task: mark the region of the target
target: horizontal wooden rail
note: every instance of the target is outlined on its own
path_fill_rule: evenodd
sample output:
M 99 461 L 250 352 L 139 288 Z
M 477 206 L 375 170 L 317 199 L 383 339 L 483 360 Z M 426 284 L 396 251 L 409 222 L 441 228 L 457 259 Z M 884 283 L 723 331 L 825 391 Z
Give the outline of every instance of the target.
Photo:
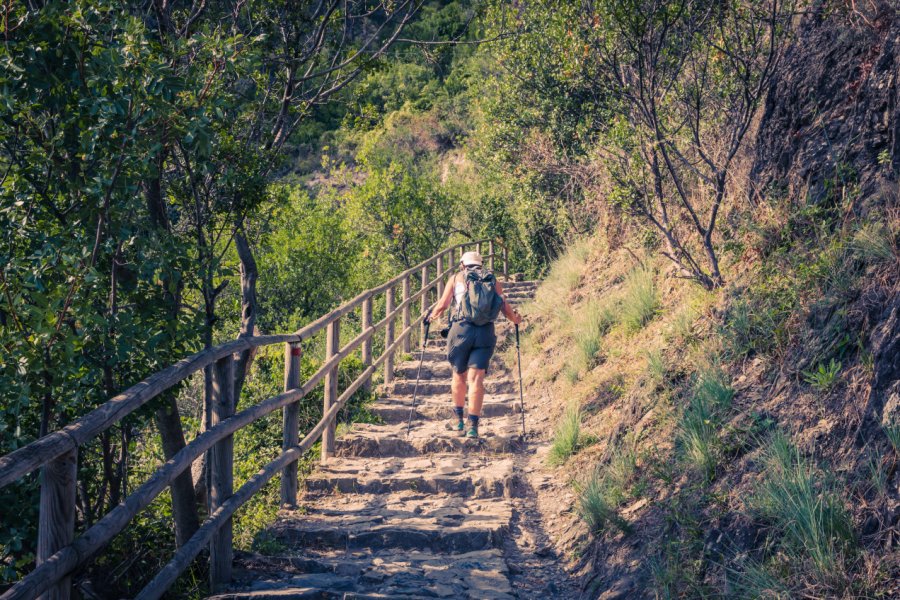
M 333 323 L 337 333 L 337 323 L 341 317 L 362 306 L 367 326 L 354 338 L 328 356 L 320 367 L 303 385 L 258 403 L 220 421 L 199 435 L 171 458 L 121 503 L 73 541 L 65 540 L 31 572 L 0 597 L 4 600 L 33 598 L 57 586 L 103 548 L 200 456 L 211 451 L 239 430 L 279 409 L 298 402 L 329 376 L 334 377 L 341 362 L 362 346 L 364 359 L 372 337 L 380 330 L 390 331 L 397 319 L 402 316 L 404 328 L 396 337 L 388 334 L 386 348 L 376 360 L 369 360 L 362 373 L 327 407 L 317 425 L 296 446 L 286 446 L 280 456 L 262 469 L 235 493 L 231 494 L 231 472 L 227 476 L 227 497 L 215 506 L 211 516 L 143 591 L 138 598 L 159 598 L 199 553 L 217 535 L 239 507 L 245 503 L 277 473 L 294 464 L 330 427 L 333 432 L 336 416 L 353 394 L 366 385 L 381 365 L 390 370 L 394 355 L 424 320 L 427 296 L 432 289 L 441 289 L 444 277 L 451 273 L 442 269 L 442 258 L 468 246 L 489 241 L 492 252 L 486 256 L 493 263 L 495 241 L 504 249 L 504 272 L 505 268 L 505 246 L 495 240 L 481 240 L 451 246 L 375 288 L 366 291 L 292 334 L 244 337 L 197 353 L 147 378 L 71 424 L 0 459 L 0 489 L 32 471 L 58 460 L 165 391 L 199 370 L 249 349 L 280 343 L 297 344 L 312 337 Z M 384 318 L 371 326 L 371 298 L 386 291 L 389 297 L 398 285 L 404 285 L 404 300 L 395 306 L 389 300 Z M 421 276 L 421 288 L 410 295 L 409 284 L 412 275 Z M 411 321 L 408 309 L 419 300 L 421 305 L 420 315 Z M 435 266 L 436 276 L 429 280 L 426 276 L 431 266 Z M 226 464 L 231 464 L 231 445 L 226 448 Z M 230 524 L 227 542 L 230 548 Z

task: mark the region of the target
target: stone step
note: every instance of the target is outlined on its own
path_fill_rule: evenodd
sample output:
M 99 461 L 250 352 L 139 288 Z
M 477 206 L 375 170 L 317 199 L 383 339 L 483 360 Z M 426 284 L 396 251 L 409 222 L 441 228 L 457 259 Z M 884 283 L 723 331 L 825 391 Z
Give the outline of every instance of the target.
M 499 548 L 508 530 L 512 510 L 508 500 L 501 498 L 473 499 L 447 495 L 423 494 L 411 490 L 394 493 L 326 496 L 321 502 L 306 505 L 295 511 L 281 511 L 279 520 L 268 530 L 276 540 L 291 548 L 366 549 L 414 549 L 453 553 Z
M 499 497 L 512 497 L 519 492 L 511 458 L 486 457 L 473 455 L 429 455 L 422 457 L 365 458 L 343 458 L 324 465 L 305 480 L 306 491 L 320 496 L 333 493 L 378 494 L 409 490 L 421 493 L 461 495 L 472 498 Z
M 418 384 L 418 396 L 431 396 L 450 393 L 451 387 L 449 373 L 444 379 L 427 379 L 423 377 Z M 510 394 L 518 391 L 518 382 L 509 378 L 495 379 L 489 376 L 485 382 L 485 392 L 489 394 Z M 386 391 L 395 395 L 412 395 L 417 383 L 414 378 L 397 380 L 386 387 Z
M 406 423 L 409 418 L 412 396 L 406 395 L 381 399 L 369 406 L 369 410 L 380 417 L 386 423 Z M 438 395 L 440 396 L 417 397 L 415 414 L 412 419 L 448 420 L 452 421 L 455 417 L 452 409 L 453 405 L 449 395 Z M 520 413 L 520 403 L 518 395 L 499 395 L 486 395 L 482 409 L 481 416 L 487 419 Z
M 502 417 L 486 418 L 479 423 L 480 439 L 469 439 L 461 436 L 452 428 L 453 424 L 450 419 L 438 421 L 414 417 L 408 437 L 405 422 L 378 424 L 357 424 L 335 442 L 336 457 L 398 457 L 437 453 L 462 453 L 475 452 L 502 453 L 513 452 L 521 446 L 521 416 L 516 415 Z
M 506 600 L 514 598 L 508 577 L 508 568 L 500 550 L 492 549 L 445 555 L 415 550 L 341 551 L 326 553 L 304 551 L 303 555 L 270 557 L 244 553 L 237 554 L 233 583 L 229 592 L 213 596 L 216 600 L 305 598 L 374 599 L 388 598 L 395 599 L 444 598 Z M 293 596 L 288 594 L 311 594 L 314 589 L 321 595 Z

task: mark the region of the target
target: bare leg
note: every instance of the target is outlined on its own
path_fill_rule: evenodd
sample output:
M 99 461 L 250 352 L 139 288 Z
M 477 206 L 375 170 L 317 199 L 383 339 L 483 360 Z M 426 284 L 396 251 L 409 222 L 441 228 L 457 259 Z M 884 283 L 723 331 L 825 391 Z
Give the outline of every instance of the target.
M 466 402 L 467 388 L 466 373 L 459 373 L 453 372 L 451 382 L 451 394 L 454 406 L 457 407 L 463 408 Z
M 485 370 L 470 368 L 467 373 L 469 408 L 469 415 L 481 416 L 483 401 L 485 392 L 484 387 Z

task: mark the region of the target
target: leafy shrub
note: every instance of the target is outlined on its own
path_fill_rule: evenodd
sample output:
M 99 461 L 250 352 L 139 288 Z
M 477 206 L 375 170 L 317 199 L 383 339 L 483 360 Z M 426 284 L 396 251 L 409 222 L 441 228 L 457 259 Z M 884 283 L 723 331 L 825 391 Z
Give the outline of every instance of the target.
M 850 515 L 833 486 L 825 483 L 816 467 L 801 455 L 783 432 L 778 431 L 771 436 L 763 455 L 764 478 L 749 502 L 751 507 L 761 517 L 772 524 L 782 535 L 781 543 L 787 556 L 794 556 L 809 563 L 816 578 L 825 583 L 843 574 L 844 559 L 854 546 L 854 537 Z
M 579 449 L 581 418 L 581 412 L 577 405 L 570 405 L 557 425 L 549 453 L 549 462 L 553 465 L 560 465 L 565 463 L 567 459 Z
M 725 416 L 730 407 L 734 392 L 725 379 L 725 375 L 719 369 L 709 368 L 699 373 L 687 407 L 684 412 L 678 427 L 677 440 L 683 457 L 702 472 L 708 480 L 714 477 L 721 450 L 719 434 Z
M 832 358 L 827 366 L 823 363 L 819 364 L 817 369 L 812 371 L 803 371 L 804 381 L 820 392 L 826 392 L 832 389 L 837 381 L 837 377 L 842 367 L 841 363 L 836 361 Z
M 632 271 L 626 279 L 624 293 L 621 308 L 621 321 L 628 331 L 635 332 L 644 327 L 657 313 L 660 304 L 653 272 L 645 268 L 639 268 Z

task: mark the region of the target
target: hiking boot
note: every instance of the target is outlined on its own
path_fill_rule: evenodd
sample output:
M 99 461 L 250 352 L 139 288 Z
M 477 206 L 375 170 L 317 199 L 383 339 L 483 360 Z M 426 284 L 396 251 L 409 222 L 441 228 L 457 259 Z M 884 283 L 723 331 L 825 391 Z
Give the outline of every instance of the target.
M 477 427 L 473 426 L 468 429 L 468 430 L 465 435 L 466 435 L 466 438 L 471 439 L 477 439 L 479 438 L 478 429 Z
M 460 435 L 464 435 L 465 433 L 465 425 L 463 420 L 459 420 L 459 421 L 455 427 L 455 431 Z

